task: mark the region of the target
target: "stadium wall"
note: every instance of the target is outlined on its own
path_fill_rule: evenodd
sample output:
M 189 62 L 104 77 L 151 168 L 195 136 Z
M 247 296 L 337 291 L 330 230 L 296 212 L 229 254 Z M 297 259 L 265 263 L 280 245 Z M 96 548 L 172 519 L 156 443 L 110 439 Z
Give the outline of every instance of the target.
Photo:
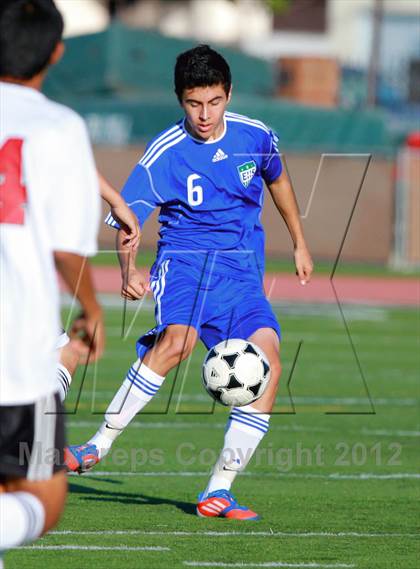
M 314 186 L 321 155 L 288 153 L 285 157 L 288 168 L 304 219 L 305 230 L 314 258 L 334 261 L 342 243 L 366 162 L 366 156 L 326 156 L 318 175 L 318 183 Z M 370 164 L 362 190 L 358 199 L 342 250 L 341 260 L 386 264 L 392 252 L 394 208 L 394 160 L 374 157 Z M 121 188 L 128 175 L 144 151 L 144 146 L 111 147 L 97 146 L 95 152 L 98 168 L 117 188 Z M 267 195 L 263 215 L 263 220 L 267 235 L 266 250 L 269 255 L 289 258 L 292 250 L 290 239 L 282 221 L 269 195 Z M 143 247 L 154 248 L 158 237 L 157 211 L 144 226 Z M 102 225 L 100 232 L 100 249 L 114 249 L 114 230 Z

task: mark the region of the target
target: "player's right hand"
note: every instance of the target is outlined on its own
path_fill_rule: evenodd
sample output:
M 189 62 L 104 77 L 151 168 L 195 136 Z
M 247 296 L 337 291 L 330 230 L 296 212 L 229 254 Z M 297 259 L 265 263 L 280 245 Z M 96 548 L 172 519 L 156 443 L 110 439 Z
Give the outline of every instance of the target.
M 149 279 L 136 269 L 131 269 L 128 273 L 122 276 L 123 284 L 122 282 L 121 296 L 129 300 L 137 300 L 143 297 L 146 293 L 150 291 Z
M 137 250 L 140 242 L 141 232 L 137 218 L 133 212 L 130 209 L 126 203 L 121 200 L 121 202 L 118 206 L 111 208 L 111 213 L 114 219 L 115 219 L 119 222 L 121 230 L 124 235 L 124 245 L 129 246 L 132 250 Z
M 141 233 L 137 217 L 136 216 L 119 193 L 98 171 L 98 176 L 100 187 L 100 192 L 103 199 L 110 205 L 112 217 L 118 222 L 124 234 L 125 245 L 136 251 L 139 245 Z

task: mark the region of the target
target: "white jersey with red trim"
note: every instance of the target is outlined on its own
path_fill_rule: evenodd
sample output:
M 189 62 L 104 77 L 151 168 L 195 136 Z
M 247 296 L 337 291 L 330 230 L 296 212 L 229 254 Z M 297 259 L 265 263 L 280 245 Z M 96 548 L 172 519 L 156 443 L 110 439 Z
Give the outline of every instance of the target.
M 80 116 L 66 107 L 53 102 L 34 89 L 0 81 L 0 355 L 0 405 L 17 405 L 30 403 L 56 390 L 57 336 L 60 329 L 58 288 L 52 251 L 64 251 L 84 255 L 96 253 L 98 227 L 100 212 L 98 179 L 86 127 Z

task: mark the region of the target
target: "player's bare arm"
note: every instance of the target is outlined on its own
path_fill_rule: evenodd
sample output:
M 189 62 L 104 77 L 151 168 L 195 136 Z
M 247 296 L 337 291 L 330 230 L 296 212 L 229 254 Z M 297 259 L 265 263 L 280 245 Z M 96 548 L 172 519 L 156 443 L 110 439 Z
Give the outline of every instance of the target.
M 296 271 L 301 284 L 305 284 L 309 282 L 313 271 L 313 262 L 304 237 L 299 210 L 296 198 L 289 179 L 284 169 L 280 176 L 273 182 L 267 185 L 273 200 L 279 212 L 283 218 L 287 226 L 293 242 Z
M 137 218 L 119 193 L 98 171 L 98 175 L 100 186 L 101 197 L 108 203 L 111 208 L 111 213 L 114 219 L 117 220 L 125 234 L 125 242 L 133 249 L 137 249 L 140 242 L 141 232 Z
M 127 240 L 126 232 L 123 230 L 119 230 L 117 234 L 116 245 L 121 271 L 122 283 L 121 296 L 129 300 L 137 300 L 141 298 L 150 290 L 148 280 L 136 267 L 136 262 L 137 250 L 132 248 L 130 244 Z
M 81 306 L 82 312 L 78 318 L 74 321 L 71 331 L 72 335 L 77 335 L 80 340 L 78 347 L 82 356 L 87 356 L 90 350 L 89 361 L 94 361 L 100 357 L 104 349 L 105 336 L 102 309 L 98 303 L 94 291 L 90 267 L 85 258 L 79 255 L 67 252 L 59 251 L 55 251 L 54 256 L 56 267 L 71 292 L 75 295 Z

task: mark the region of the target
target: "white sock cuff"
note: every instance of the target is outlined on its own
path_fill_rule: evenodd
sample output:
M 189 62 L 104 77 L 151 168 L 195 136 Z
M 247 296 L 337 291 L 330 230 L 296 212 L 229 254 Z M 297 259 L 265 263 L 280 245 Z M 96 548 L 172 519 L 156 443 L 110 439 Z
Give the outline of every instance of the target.
M 24 506 L 27 510 L 30 517 L 28 528 L 25 539 L 25 541 L 32 541 L 38 538 L 42 533 L 45 522 L 45 510 L 43 505 L 39 498 L 28 492 L 15 492 L 15 496 L 19 498 Z
M 251 414 L 267 422 L 269 422 L 270 418 L 270 414 L 262 412 L 251 405 L 244 405 L 246 406 L 238 407 L 234 407 L 231 409 L 239 410 L 243 412 Z
M 155 372 L 145 364 L 139 359 L 131 366 L 143 375 L 149 380 L 158 384 L 161 385 L 166 377 L 160 375 Z
M 159 375 L 139 360 L 137 360 L 130 368 L 124 381 L 125 384 L 131 389 L 135 388 L 138 395 L 142 394 L 142 399 L 150 399 L 155 395 L 163 383 L 165 378 L 165 377 Z
M 72 381 L 72 377 L 68 369 L 62 364 L 58 362 L 57 369 L 57 377 L 59 385 L 59 395 L 62 403 L 66 397 L 70 387 Z
M 262 413 L 250 405 L 240 407 L 232 407 L 227 427 L 227 431 L 232 428 L 234 428 L 249 433 L 261 440 L 268 430 L 270 415 L 265 413 Z
M 127 426 L 134 417 L 154 396 L 157 393 L 165 378 L 159 375 L 149 368 L 138 359 L 130 368 L 125 379 L 110 404 L 105 414 L 105 421 L 114 429 L 122 430 Z M 106 440 L 100 439 L 100 445 L 105 445 Z M 117 437 L 112 435 L 112 439 Z
M 41 501 L 34 495 L 28 492 L 19 491 L 21 492 L 6 493 L 0 494 L 0 516 L 1 520 L 0 527 L 0 549 L 8 549 L 36 539 L 42 534 L 45 522 L 45 510 Z

